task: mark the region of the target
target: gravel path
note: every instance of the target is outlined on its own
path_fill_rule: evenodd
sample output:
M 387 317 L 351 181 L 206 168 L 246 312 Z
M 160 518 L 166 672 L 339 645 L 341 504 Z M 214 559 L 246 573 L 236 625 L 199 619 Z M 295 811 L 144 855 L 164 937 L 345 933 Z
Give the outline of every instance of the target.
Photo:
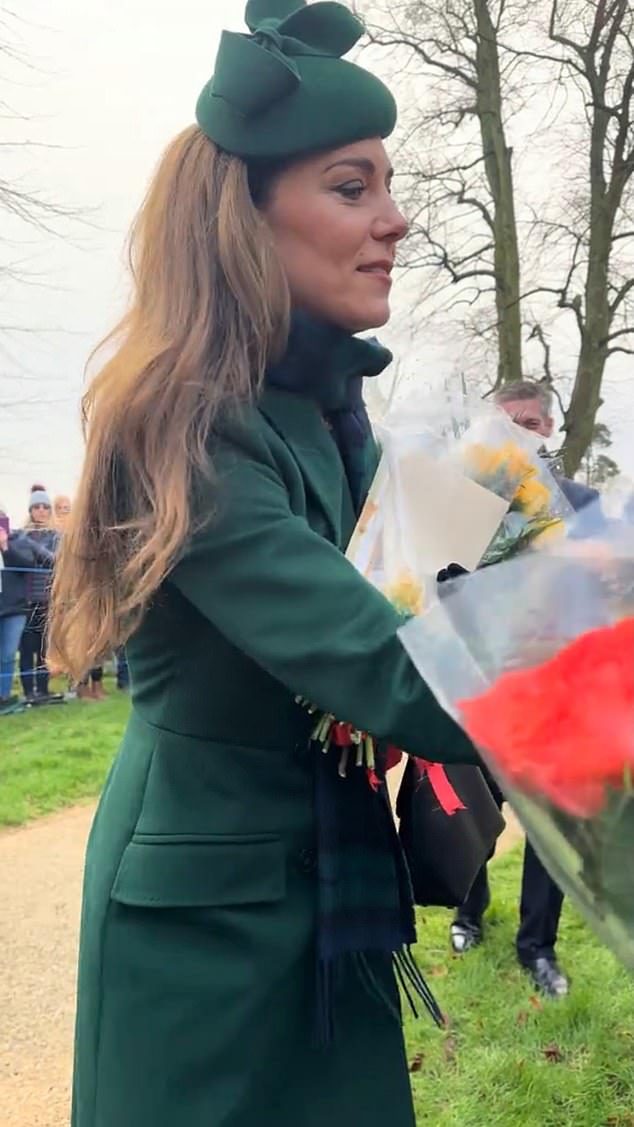
M 0 1124 L 4 1127 L 68 1127 L 73 1025 L 76 952 L 84 848 L 94 806 L 81 806 L 47 817 L 25 827 L 0 833 Z
M 77 935 L 79 919 L 83 855 L 94 806 L 80 806 L 40 820 L 24 828 L 0 832 L 0 1127 L 69 1127 L 69 1114 Z M 521 832 L 511 814 L 498 853 L 503 852 L 519 839 Z

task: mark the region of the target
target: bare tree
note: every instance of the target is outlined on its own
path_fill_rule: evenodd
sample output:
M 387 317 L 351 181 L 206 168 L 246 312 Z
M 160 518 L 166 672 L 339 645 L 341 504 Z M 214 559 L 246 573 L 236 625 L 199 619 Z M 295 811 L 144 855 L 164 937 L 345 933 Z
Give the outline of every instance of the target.
M 384 11 L 370 10 L 370 37 L 373 43 L 409 55 L 407 71 L 415 82 L 426 79 L 427 109 L 421 111 L 417 102 L 407 121 L 409 142 L 405 147 L 412 225 L 404 265 L 431 271 L 435 284 L 451 287 L 450 305 L 472 305 L 486 297 L 492 301 L 498 358 L 497 383 L 521 378 L 520 261 L 513 183 L 512 152 L 506 137 L 505 108 L 506 78 L 501 69 L 498 39 L 504 18 L 513 18 L 503 0 L 457 0 L 440 6 L 435 0 L 416 0 L 409 4 L 386 5 Z
M 620 468 L 616 462 L 606 451 L 612 447 L 612 439 L 609 427 L 601 422 L 596 422 L 594 427 L 592 440 L 585 453 L 580 466 L 585 481 L 588 486 L 599 486 L 620 475 Z
M 622 351 L 634 356 L 634 308 L 629 297 L 634 291 L 634 278 L 623 269 L 623 247 L 634 239 L 634 224 L 629 210 L 634 201 L 634 11 L 629 0 L 551 0 L 548 31 L 551 42 L 562 51 L 561 61 L 565 72 L 583 100 L 587 122 L 587 207 L 585 219 L 576 232 L 570 268 L 558 296 L 558 306 L 571 312 L 576 321 L 580 344 L 574 386 L 564 418 L 564 458 L 568 472 L 576 471 L 595 434 L 596 414 L 602 402 L 601 390 L 608 357 Z M 582 292 L 575 286 L 581 273 Z
M 71 223 L 86 221 L 85 214 L 73 207 L 63 205 L 48 195 L 45 187 L 30 187 L 24 175 L 18 175 L 18 168 L 24 165 L 24 155 L 29 154 L 36 166 L 42 153 L 57 146 L 35 139 L 37 124 L 22 112 L 18 105 L 25 81 L 30 78 L 40 82 L 44 75 L 29 53 L 27 42 L 32 27 L 16 9 L 0 2 L 0 153 L 2 157 L 0 177 L 0 416 L 3 422 L 2 475 L 12 473 L 19 456 L 20 443 L 10 444 L 9 437 L 12 428 L 6 424 L 9 417 L 14 422 L 31 418 L 43 407 L 48 408 L 67 401 L 47 392 L 43 394 L 38 378 L 30 372 L 23 345 L 17 344 L 26 336 L 35 340 L 40 334 L 60 331 L 73 332 L 67 326 L 60 330 L 30 318 L 25 320 L 11 309 L 11 298 L 22 296 L 22 287 L 45 287 L 48 281 L 30 261 L 34 243 L 38 248 L 47 237 L 67 239 Z
M 414 0 L 403 5 L 377 0 L 365 9 L 372 42 L 392 54 L 403 84 L 401 102 L 408 103 L 401 156 L 406 168 L 405 186 L 412 224 L 404 264 L 410 270 L 422 271 L 420 292 L 432 309 L 459 311 L 465 328 L 482 341 L 494 341 L 497 363 L 495 386 L 525 375 L 522 336 L 543 346 L 545 377 L 552 382 L 554 366 L 549 329 L 562 312 L 575 318 L 579 340 L 578 359 L 570 401 L 561 399 L 565 434 L 563 454 L 568 472 L 575 473 L 592 436 L 606 364 L 613 353 L 629 350 L 634 294 L 634 282 L 627 269 L 628 240 L 634 236 L 631 189 L 633 155 L 632 94 L 634 80 L 633 19 L 630 0 L 450 0 Z M 559 158 L 546 169 L 557 206 L 551 210 L 539 179 L 539 162 L 554 149 Z M 525 110 L 531 101 L 538 106 L 537 125 L 527 131 Z M 519 151 L 508 142 L 514 132 Z

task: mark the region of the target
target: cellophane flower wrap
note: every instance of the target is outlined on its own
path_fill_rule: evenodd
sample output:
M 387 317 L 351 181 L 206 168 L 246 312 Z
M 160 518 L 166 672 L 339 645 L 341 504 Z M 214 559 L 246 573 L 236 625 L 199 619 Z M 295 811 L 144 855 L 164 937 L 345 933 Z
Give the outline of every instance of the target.
M 452 583 L 439 603 L 404 627 L 400 636 L 419 671 L 444 706 L 471 737 L 517 813 L 549 871 L 625 965 L 634 971 L 634 528 L 623 522 L 607 522 L 601 539 L 568 539 L 538 553 L 527 553 Z
M 515 424 L 501 408 L 470 396 L 443 394 L 405 397 L 392 404 L 377 428 L 389 469 L 389 485 L 384 493 L 383 562 L 391 573 L 399 565 L 429 586 L 430 574 L 441 553 L 427 551 L 438 524 L 438 505 L 443 504 L 445 524 L 453 524 L 433 546 L 450 553 L 439 567 L 455 561 L 469 570 L 506 560 L 528 548 L 541 547 L 550 539 L 564 535 L 573 513 L 542 450 L 542 439 Z M 463 488 L 454 493 L 456 478 L 466 479 L 502 503 L 491 526 L 482 493 L 471 495 Z M 480 540 L 487 526 L 492 536 L 483 547 Z
M 508 511 L 479 563 L 485 566 L 510 558 L 529 547 L 542 546 L 546 538 L 565 534 L 565 522 L 572 517 L 572 510 L 558 484 L 547 459 L 540 454 L 541 438 L 514 423 L 500 408 L 479 409 L 472 418 L 470 425 L 450 450 L 449 457 L 471 479 L 508 502 Z
M 506 517 L 509 501 L 476 483 L 451 456 L 462 434 L 468 429 L 473 408 L 464 398 L 430 400 L 428 396 L 409 396 L 391 408 L 375 426 L 382 453 L 379 466 L 346 554 L 355 567 L 392 602 L 404 619 L 421 614 L 436 596 L 436 573 L 450 562 L 458 562 L 468 570 L 475 568 Z M 324 716 L 308 702 L 302 702 L 315 713 L 314 738 L 326 749 L 339 749 L 342 774 L 352 765 L 363 766 L 375 772 L 375 746 L 371 735 L 350 729 L 345 717 Z M 497 420 L 497 412 L 480 404 L 476 412 Z

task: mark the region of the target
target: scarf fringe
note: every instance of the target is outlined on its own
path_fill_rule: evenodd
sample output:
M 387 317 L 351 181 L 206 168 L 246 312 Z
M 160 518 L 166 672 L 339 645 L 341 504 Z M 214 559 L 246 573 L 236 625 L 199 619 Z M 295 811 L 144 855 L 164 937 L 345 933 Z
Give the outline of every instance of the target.
M 445 1018 L 416 961 L 410 947 L 405 947 L 401 950 L 392 954 L 392 963 L 398 982 L 415 1018 L 420 1017 L 414 998 L 420 999 L 438 1027 L 445 1028 Z M 341 969 L 340 962 L 320 959 L 317 972 L 317 995 L 316 1040 L 319 1047 L 326 1047 L 332 1044 L 335 1038 L 335 983 Z M 388 1011 L 398 1023 L 402 1024 L 402 1014 L 373 972 L 365 953 L 355 953 L 351 960 L 357 969 L 361 983 L 371 997 Z
M 419 1016 L 413 999 L 410 990 L 414 992 L 421 1000 L 437 1026 L 441 1028 L 445 1028 L 445 1020 L 441 1010 L 421 971 L 409 946 L 393 954 L 393 963 L 395 970 L 411 1009 L 415 1017 Z
M 315 1034 L 317 1047 L 326 1047 L 334 1041 L 335 1031 L 334 1008 L 334 985 L 335 967 L 332 961 L 318 959 L 317 971 L 316 1027 Z
M 379 1004 L 383 1005 L 397 1022 L 400 1026 L 402 1020 L 398 1006 L 389 997 L 376 977 L 373 972 L 366 957 L 363 953 L 358 953 L 354 958 L 362 980 L 369 994 L 375 998 Z

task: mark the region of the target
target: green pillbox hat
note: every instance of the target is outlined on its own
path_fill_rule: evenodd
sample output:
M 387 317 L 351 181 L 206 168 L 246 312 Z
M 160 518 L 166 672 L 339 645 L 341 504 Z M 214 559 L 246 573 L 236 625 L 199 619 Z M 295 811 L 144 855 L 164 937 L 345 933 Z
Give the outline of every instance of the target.
M 334 148 L 375 136 L 386 137 L 393 131 L 396 121 L 396 106 L 392 94 L 382 82 L 367 71 L 341 58 L 354 46 L 364 32 L 364 26 L 345 5 L 328 0 L 307 5 L 304 0 L 249 0 L 244 18 L 252 34 L 222 33 L 214 75 L 204 88 L 197 103 L 196 116 L 201 130 L 222 149 L 245 160 L 275 159 L 302 155 L 322 149 Z

